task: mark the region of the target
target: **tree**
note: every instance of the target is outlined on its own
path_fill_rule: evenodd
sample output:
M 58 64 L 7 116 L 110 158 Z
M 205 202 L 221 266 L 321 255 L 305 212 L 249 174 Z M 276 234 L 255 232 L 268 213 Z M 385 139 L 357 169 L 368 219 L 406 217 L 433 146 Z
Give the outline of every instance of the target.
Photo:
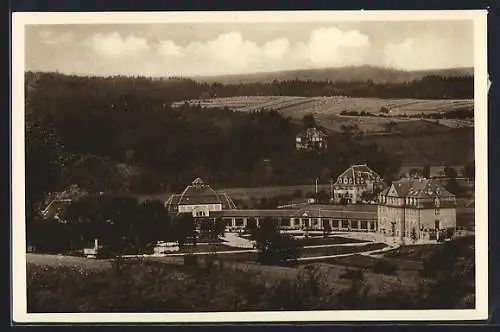
M 254 217 L 252 217 L 247 220 L 247 223 L 245 227 L 245 233 L 250 234 L 252 238 L 256 239 L 258 228 L 256 220 Z
M 430 167 L 429 165 L 425 165 L 423 168 L 422 173 L 423 177 L 426 178 L 430 178 Z
M 316 122 L 314 117 L 313 114 L 307 114 L 303 116 L 302 121 L 303 125 L 305 128 L 309 128 L 316 127 Z
M 389 109 L 386 107 L 382 106 L 379 111 L 380 113 L 387 114 L 389 113 Z
M 452 167 L 446 166 L 444 169 L 444 173 L 447 178 L 453 178 L 453 179 L 457 177 L 457 173 L 456 170 Z
M 329 221 L 325 219 L 323 219 L 322 222 L 323 234 L 324 238 L 328 238 L 329 234 L 330 234 L 332 229 L 331 228 Z
M 215 232 L 216 236 L 220 236 L 224 235 L 226 228 L 226 224 L 223 218 L 219 217 L 215 219 Z
M 179 246 L 183 246 L 185 244 L 190 240 L 195 245 L 197 241 L 195 222 L 194 218 L 188 214 L 178 214 L 174 219 L 173 229 L 174 235 L 175 240 L 179 243 Z
M 417 236 L 416 229 L 413 227 L 410 234 L 410 237 L 414 244 L 416 242 L 417 238 Z
M 475 177 L 475 165 L 472 161 L 472 163 L 467 163 L 464 167 L 464 176 L 468 179 L 474 179 Z
M 409 176 L 410 177 L 412 178 L 419 177 L 422 175 L 422 171 L 418 168 L 412 168 L 412 170 L 411 168 L 408 174 Z
M 30 232 L 29 223 L 39 218 L 37 205 L 43 200 L 45 195 L 56 190 L 58 182 L 58 175 L 65 164 L 66 160 L 66 155 L 64 151 L 64 147 L 55 129 L 46 118 L 34 111 L 32 105 L 31 99 L 28 94 L 25 106 L 25 159 L 26 181 L 26 211 L 27 231 Z
M 265 264 L 289 265 L 295 263 L 300 254 L 300 247 L 297 242 L 289 235 L 280 233 L 277 221 L 271 218 L 265 218 L 257 231 L 256 237 L 257 251 L 258 251 L 257 258 L 260 263 Z
M 450 178 L 447 182 L 446 186 L 445 187 L 448 191 L 457 196 L 459 196 L 463 194 L 465 190 L 464 189 L 464 188 L 460 186 L 455 178 Z

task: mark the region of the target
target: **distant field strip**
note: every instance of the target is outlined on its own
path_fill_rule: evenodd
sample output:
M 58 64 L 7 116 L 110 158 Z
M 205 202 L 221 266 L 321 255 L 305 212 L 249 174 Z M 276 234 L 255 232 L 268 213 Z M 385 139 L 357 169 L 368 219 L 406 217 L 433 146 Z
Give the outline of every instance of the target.
M 343 111 L 362 111 L 374 113 L 380 111 L 381 107 L 386 107 L 395 115 L 403 113 L 447 111 L 465 107 L 473 108 L 475 102 L 471 99 L 457 100 L 393 99 L 367 98 L 337 97 L 305 97 L 283 96 L 243 96 L 241 97 L 232 97 L 192 100 L 186 101 L 190 104 L 199 104 L 204 108 L 216 107 L 221 108 L 226 107 L 233 110 L 247 112 L 264 109 L 271 110 L 278 110 L 287 115 L 294 117 L 299 117 L 304 115 L 304 113 L 327 114 L 337 114 Z M 177 102 L 172 105 L 177 108 L 185 102 Z

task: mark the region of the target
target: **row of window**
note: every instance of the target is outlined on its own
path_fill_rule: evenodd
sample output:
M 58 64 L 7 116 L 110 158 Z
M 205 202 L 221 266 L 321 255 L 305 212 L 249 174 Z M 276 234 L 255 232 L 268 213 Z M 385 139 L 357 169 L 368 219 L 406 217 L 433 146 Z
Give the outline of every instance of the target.
M 351 220 L 349 223 L 349 220 L 329 219 L 322 219 L 325 221 L 333 228 L 342 228 L 346 229 L 351 228 L 358 229 L 375 229 L 375 221 L 369 222 L 365 220 L 358 221 L 356 220 Z M 286 218 L 280 219 L 280 226 L 285 227 L 297 226 L 301 225 L 300 218 L 294 218 L 290 219 Z M 311 218 L 306 219 L 302 218 L 302 225 L 309 227 L 323 227 L 323 221 L 321 221 L 316 218 L 311 219 Z M 235 222 L 234 225 L 240 227 L 245 226 L 244 218 L 235 218 Z M 228 217 L 225 222 L 229 225 L 232 225 L 232 220 Z M 359 221 L 359 227 L 357 226 Z

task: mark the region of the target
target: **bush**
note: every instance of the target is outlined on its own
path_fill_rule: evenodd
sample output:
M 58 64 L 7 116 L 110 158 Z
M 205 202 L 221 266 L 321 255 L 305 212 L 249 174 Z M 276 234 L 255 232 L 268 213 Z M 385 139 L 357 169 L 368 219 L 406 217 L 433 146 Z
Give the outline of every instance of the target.
M 198 264 L 198 258 L 196 255 L 190 254 L 186 254 L 188 255 L 184 255 L 184 265 L 189 266 L 197 266 Z
M 385 260 L 379 260 L 372 268 L 374 272 L 379 273 L 391 275 L 395 275 L 397 272 L 397 267 L 396 265 Z

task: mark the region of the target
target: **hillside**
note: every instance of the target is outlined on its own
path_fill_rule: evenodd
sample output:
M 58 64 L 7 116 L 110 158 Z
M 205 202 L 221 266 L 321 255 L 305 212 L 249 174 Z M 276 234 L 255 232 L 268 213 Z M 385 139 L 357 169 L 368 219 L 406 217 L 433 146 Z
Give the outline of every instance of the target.
M 417 80 L 429 75 L 438 75 L 446 77 L 467 76 L 473 75 L 474 71 L 473 68 L 466 68 L 444 69 L 420 71 L 406 71 L 386 68 L 367 66 L 361 66 L 357 67 L 331 68 L 297 70 L 244 74 L 217 76 L 204 76 L 190 77 L 197 82 L 232 84 L 269 83 L 275 80 L 281 81 L 288 80 L 302 80 L 321 81 L 344 82 L 364 82 L 371 80 L 375 83 L 399 83 Z
M 394 117 L 398 109 L 431 113 L 440 108 L 461 107 L 472 104 L 469 100 L 347 98 L 335 97 L 327 98 L 311 96 L 305 99 L 297 96 L 308 89 L 311 94 L 322 92 L 325 85 L 291 82 L 284 85 L 240 86 L 206 85 L 187 80 L 157 80 L 141 77 L 85 77 L 46 73 L 26 73 L 26 179 L 27 205 L 30 210 L 48 192 L 54 192 L 76 183 L 89 192 L 139 192 L 178 191 L 198 176 L 220 188 L 295 185 L 311 183 L 318 177 L 325 182 L 353 163 L 366 162 L 386 178 L 396 173 L 401 165 L 439 164 L 443 161 L 461 165 L 473 158 L 473 128 L 461 130 L 441 125 L 441 120 Z M 317 123 L 331 129 L 328 149 L 324 154 L 297 152 L 295 148 L 295 135 L 306 126 L 301 117 L 314 110 Z M 182 103 L 173 109 L 170 104 L 184 100 L 203 100 L 204 94 L 239 95 L 244 105 L 260 100 L 259 108 L 267 102 L 274 105 L 264 107 L 268 112 L 233 111 L 223 103 L 209 109 Z M 456 83 L 439 78 L 431 78 L 426 81 L 413 83 L 422 87 L 421 93 L 442 89 L 436 96 L 455 90 Z M 346 109 L 360 109 L 360 104 L 376 109 L 384 105 L 392 105 L 390 112 L 382 116 L 355 116 L 339 114 Z M 244 91 L 255 89 L 270 95 L 257 97 L 241 97 Z M 366 89 L 371 95 L 372 85 L 362 84 L 358 86 L 345 86 L 346 90 Z M 296 91 L 295 97 L 276 97 L 275 92 L 285 93 L 289 89 Z M 412 84 L 402 84 L 404 89 L 414 93 Z M 390 86 L 380 88 L 393 94 L 395 90 Z M 470 82 L 457 84 L 467 90 Z M 276 106 L 283 100 L 286 105 Z
M 235 97 L 200 99 L 188 100 L 187 104 L 199 106 L 206 109 L 215 108 L 224 108 L 247 113 L 264 109 L 278 111 L 284 116 L 299 120 L 306 114 L 313 114 L 318 124 L 331 131 L 342 132 L 342 125 L 356 125 L 362 133 L 368 133 L 385 132 L 387 124 L 393 122 L 410 123 L 409 127 L 399 126 L 393 132 L 412 130 L 416 127 L 412 123 L 420 120 L 416 118 L 407 118 L 406 116 L 418 116 L 422 114 L 426 115 L 463 109 L 473 110 L 474 101 L 469 99 L 461 100 L 448 99 L 444 100 L 408 99 L 357 98 L 351 97 L 307 97 L 285 96 L 242 96 Z M 425 127 L 433 126 L 437 130 L 448 127 L 454 127 L 473 126 L 472 120 L 459 122 L 449 119 L 438 124 L 427 121 Z M 351 116 L 341 115 L 341 113 L 350 111 L 370 113 L 375 116 Z M 176 108 L 183 106 L 186 102 L 176 102 L 171 105 Z M 381 114 L 382 107 L 388 109 L 388 114 Z

